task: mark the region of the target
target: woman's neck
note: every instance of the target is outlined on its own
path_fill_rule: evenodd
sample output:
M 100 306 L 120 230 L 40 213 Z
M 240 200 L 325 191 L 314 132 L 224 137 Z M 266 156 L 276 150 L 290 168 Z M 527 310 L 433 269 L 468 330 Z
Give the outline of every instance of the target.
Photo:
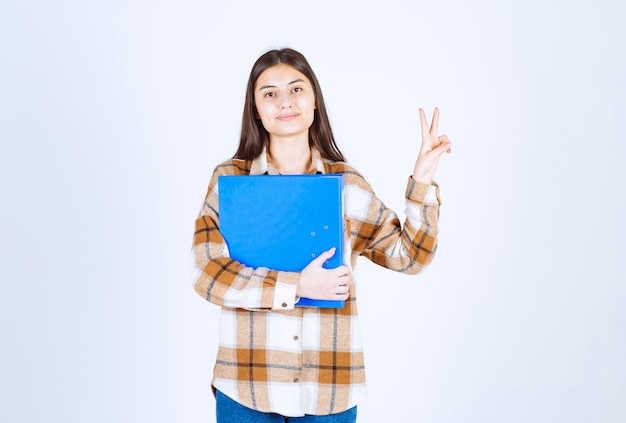
M 291 139 L 271 138 L 269 145 L 269 154 L 276 169 L 282 174 L 304 174 L 309 170 L 311 163 L 311 153 L 307 137 L 306 142 L 304 142 Z

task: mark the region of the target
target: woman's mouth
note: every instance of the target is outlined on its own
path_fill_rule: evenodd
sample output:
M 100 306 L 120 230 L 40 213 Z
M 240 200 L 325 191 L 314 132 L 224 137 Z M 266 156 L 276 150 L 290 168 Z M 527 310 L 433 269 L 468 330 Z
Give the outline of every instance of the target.
M 286 114 L 282 114 L 277 116 L 277 119 L 279 120 L 288 121 L 286 120 L 291 120 L 299 116 L 298 113 L 290 113 Z

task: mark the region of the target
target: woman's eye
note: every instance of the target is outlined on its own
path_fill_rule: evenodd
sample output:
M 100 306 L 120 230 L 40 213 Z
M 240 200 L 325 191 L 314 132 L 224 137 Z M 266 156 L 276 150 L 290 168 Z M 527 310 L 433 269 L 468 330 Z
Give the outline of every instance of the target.
M 274 97 L 275 95 L 275 93 L 271 92 L 266 92 L 264 95 L 264 97 L 269 98 Z
M 297 93 L 302 91 L 302 88 L 300 87 L 297 87 L 293 88 L 292 92 L 293 92 Z

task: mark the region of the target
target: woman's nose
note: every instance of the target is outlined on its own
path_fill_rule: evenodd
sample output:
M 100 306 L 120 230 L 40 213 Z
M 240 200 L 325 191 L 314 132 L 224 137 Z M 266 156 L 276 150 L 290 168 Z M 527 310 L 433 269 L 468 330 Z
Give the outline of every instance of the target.
M 289 96 L 282 96 L 280 103 L 281 108 L 288 108 L 292 107 L 292 102 Z

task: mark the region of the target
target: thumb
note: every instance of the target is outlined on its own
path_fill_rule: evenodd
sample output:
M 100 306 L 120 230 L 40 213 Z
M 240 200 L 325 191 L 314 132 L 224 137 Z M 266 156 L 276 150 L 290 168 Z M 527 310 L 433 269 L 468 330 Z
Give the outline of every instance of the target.
M 318 256 L 314 261 L 312 262 L 317 264 L 321 267 L 324 263 L 327 260 L 334 256 L 336 249 L 337 248 L 333 247 L 326 251 L 325 251 Z

